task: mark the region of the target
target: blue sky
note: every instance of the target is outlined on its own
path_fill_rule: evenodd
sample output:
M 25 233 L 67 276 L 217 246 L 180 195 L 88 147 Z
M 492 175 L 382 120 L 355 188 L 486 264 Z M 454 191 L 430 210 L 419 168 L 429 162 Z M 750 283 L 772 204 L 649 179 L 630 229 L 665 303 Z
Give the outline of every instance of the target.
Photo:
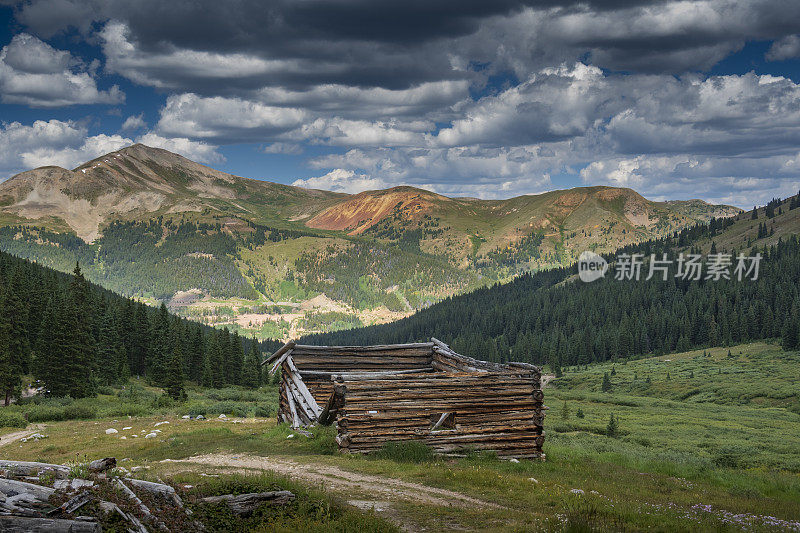
M 0 1 L 0 179 L 45 163 L 69 167 L 134 142 L 162 147 L 234 174 L 304 186 L 350 192 L 408 184 L 447 194 L 499 198 L 582 185 L 628 186 L 653 199 L 699 198 L 746 207 L 800 190 L 800 4 L 765 0 L 652 1 L 638 0 L 451 2 L 368 2 L 359 0 L 284 2 L 234 0 L 230 3 L 73 0 Z

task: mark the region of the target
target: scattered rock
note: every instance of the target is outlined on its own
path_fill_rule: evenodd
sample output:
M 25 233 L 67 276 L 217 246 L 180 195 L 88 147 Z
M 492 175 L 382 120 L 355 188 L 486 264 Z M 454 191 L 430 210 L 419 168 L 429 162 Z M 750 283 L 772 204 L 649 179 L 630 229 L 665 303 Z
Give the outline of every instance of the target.
M 118 430 L 113 428 L 110 428 L 105 430 L 105 433 L 110 435 L 111 434 L 117 434 L 118 432 Z
M 569 491 L 573 494 L 580 495 L 584 495 L 584 490 L 580 489 L 576 489 L 574 488 Z
M 532 477 L 531 477 L 527 479 L 533 483 L 538 484 L 539 482 L 538 480 Z
M 294 434 L 290 434 L 285 438 L 290 439 L 295 437 L 295 435 Z
M 169 421 L 163 421 L 154 424 L 154 427 L 157 427 L 162 425 L 169 424 Z
M 43 439 L 47 438 L 47 435 L 44 435 L 39 433 L 35 433 L 27 437 L 20 439 L 20 442 L 24 442 L 33 441 L 35 442 L 41 439 Z
M 191 419 L 191 416 L 189 415 L 184 415 L 183 414 L 182 419 Z
M 152 433 L 148 433 L 144 438 L 146 439 L 155 438 L 159 435 L 158 434 L 154 432 L 150 432 Z
M 521 462 L 519 460 L 515 458 L 511 458 L 509 461 L 512 463 L 517 463 Z
M 194 419 L 197 420 L 204 420 L 206 419 L 203 415 L 199 415 Z
M 227 416 L 224 414 L 220 414 L 218 417 L 218 419 L 227 419 Z
M 130 426 L 126 427 L 121 428 L 123 429 L 123 431 L 132 429 L 132 427 Z
M 121 438 L 120 436 L 120 440 L 126 440 L 127 438 L 126 436 L 122 436 Z
M 90 462 L 88 466 L 89 472 L 103 472 L 112 468 L 116 467 L 117 462 L 114 457 L 106 457 L 106 458 L 95 460 Z

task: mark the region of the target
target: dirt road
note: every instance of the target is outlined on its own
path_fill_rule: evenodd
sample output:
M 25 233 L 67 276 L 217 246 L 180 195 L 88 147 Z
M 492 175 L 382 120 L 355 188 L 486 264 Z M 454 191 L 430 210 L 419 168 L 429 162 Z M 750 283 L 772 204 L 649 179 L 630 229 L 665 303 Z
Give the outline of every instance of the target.
M 45 426 L 38 424 L 27 427 L 27 429 L 13 432 L 2 435 L 0 435 L 0 447 L 6 446 L 18 441 L 23 438 L 38 432 Z
M 300 481 L 309 482 L 315 485 L 322 485 L 325 489 L 348 494 L 352 497 L 368 497 L 370 500 L 355 500 L 364 505 L 372 500 L 396 501 L 401 500 L 447 507 L 452 506 L 471 508 L 503 508 L 495 504 L 480 500 L 464 494 L 392 478 L 350 472 L 331 465 L 316 463 L 300 463 L 284 457 L 260 457 L 244 455 L 208 454 L 181 460 L 166 460 L 175 463 L 189 463 L 221 467 L 229 467 L 239 470 L 270 470 Z M 383 502 L 375 501 L 376 505 Z

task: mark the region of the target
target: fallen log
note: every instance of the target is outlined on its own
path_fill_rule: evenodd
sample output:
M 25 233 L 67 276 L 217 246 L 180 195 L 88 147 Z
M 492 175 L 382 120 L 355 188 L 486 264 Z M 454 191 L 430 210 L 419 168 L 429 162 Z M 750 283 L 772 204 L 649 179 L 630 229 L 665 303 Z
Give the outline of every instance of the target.
M 69 473 L 71 468 L 61 465 L 52 464 L 37 462 L 30 462 L 6 460 L 0 459 L 0 469 L 9 470 L 12 475 L 21 477 L 24 476 L 37 476 L 43 472 L 53 472 L 57 478 L 65 478 Z
M 55 492 L 55 489 L 48 487 L 20 481 L 0 478 L 0 492 L 8 497 L 15 496 L 19 494 L 27 494 L 32 496 L 38 500 L 46 503 Z
M 126 478 L 126 481 L 136 488 L 143 490 L 162 497 L 173 502 L 177 507 L 184 508 L 183 502 L 173 487 L 165 484 L 141 480 L 130 478 Z
M 152 513 L 148 507 L 141 501 L 136 494 L 119 479 L 115 480 L 117 485 L 130 500 L 134 502 L 142 513 L 147 517 L 155 521 L 161 531 L 168 531 L 166 525 L 156 517 Z
M 56 511 L 62 511 L 71 514 L 92 500 L 93 498 L 92 494 L 88 491 L 82 491 L 71 498 L 59 507 Z
M 242 516 L 248 516 L 258 507 L 263 504 L 276 505 L 285 505 L 293 501 L 295 497 L 293 493 L 289 491 L 273 491 L 271 492 L 253 493 L 238 495 L 227 495 L 206 497 L 199 500 L 203 503 L 212 504 L 225 503 L 231 510 L 235 514 Z
M 120 509 L 116 504 L 104 501 L 97 502 L 101 509 L 106 513 L 117 513 L 125 520 L 130 522 L 134 525 L 139 533 L 149 533 L 143 524 L 132 514 L 127 514 Z
M 93 521 L 27 517 L 13 516 L 0 516 L 0 531 L 8 533 L 98 533 L 102 530 L 99 523 Z

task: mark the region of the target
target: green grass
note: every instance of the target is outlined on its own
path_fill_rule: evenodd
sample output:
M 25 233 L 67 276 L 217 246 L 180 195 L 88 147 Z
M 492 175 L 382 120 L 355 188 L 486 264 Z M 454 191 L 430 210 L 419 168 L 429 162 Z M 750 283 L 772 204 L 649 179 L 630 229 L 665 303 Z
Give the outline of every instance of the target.
M 173 407 L 156 416 L 45 423 L 46 439 L 3 449 L 3 455 L 14 459 L 65 462 L 91 449 L 91 458 L 109 456 L 129 458 L 129 465 L 148 465 L 147 475 L 196 486 L 198 495 L 232 488 L 243 491 L 277 482 L 273 475 L 239 477 L 203 466 L 205 473 L 218 473 L 219 478 L 204 478 L 184 463 L 160 463 L 165 459 L 179 459 L 207 453 L 248 454 L 273 457 L 285 456 L 314 470 L 326 466 L 456 491 L 501 507 L 494 508 L 441 506 L 396 501 L 391 517 L 418 530 L 573 531 L 607 530 L 708 531 L 778 531 L 800 527 L 800 417 L 790 409 L 797 398 L 785 395 L 796 379 L 796 355 L 764 343 L 732 347 L 730 359 L 727 348 L 687 353 L 573 369 L 546 389 L 546 461 L 511 463 L 486 453 L 474 453 L 462 458 L 437 457 L 421 447 L 406 443 L 388 447 L 371 457 L 338 454 L 334 428 L 316 428 L 311 439 L 274 422 L 274 418 L 196 421 L 180 419 L 181 409 Z M 331 488 L 332 496 L 309 490 L 295 513 L 274 517 L 275 530 L 380 530 L 386 523 L 335 502 L 355 497 L 346 490 Z M 192 403 L 257 405 L 276 401 L 272 387 L 254 391 L 236 389 L 192 390 Z M 142 434 L 164 419 L 170 422 L 155 439 L 132 438 L 130 433 Z M 619 437 L 604 435 L 612 411 L 619 420 Z M 599 391 L 603 374 L 613 370 L 611 393 Z M 231 527 L 228 517 L 214 515 L 221 529 Z M 691 383 L 704 392 L 681 398 Z M 121 430 L 118 435 L 105 435 L 108 426 Z M 317 513 L 319 501 L 331 506 Z M 140 397 L 159 392 L 145 388 Z M 96 399 L 98 412 L 103 412 L 102 399 Z M 650 375 L 649 388 L 639 385 Z M 771 517 L 792 523 L 769 522 Z

